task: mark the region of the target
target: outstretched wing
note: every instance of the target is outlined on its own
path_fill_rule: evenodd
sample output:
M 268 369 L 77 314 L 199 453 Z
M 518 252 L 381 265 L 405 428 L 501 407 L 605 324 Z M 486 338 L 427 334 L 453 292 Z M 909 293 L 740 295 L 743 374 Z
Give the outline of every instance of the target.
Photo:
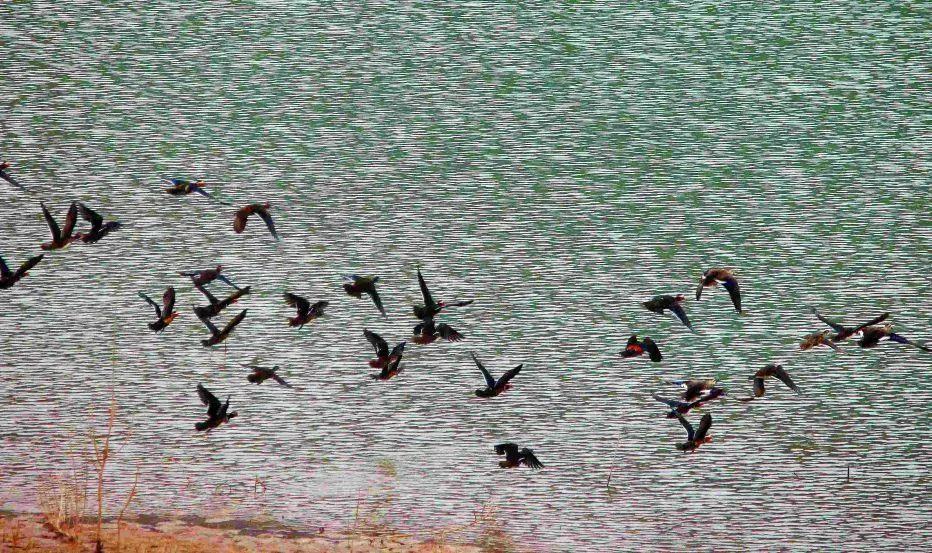
M 22 185 L 6 172 L 0 168 L 0 178 L 2 178 L 12 185 L 23 190 L 26 190 Z
M 694 440 L 696 434 L 694 429 L 692 425 L 685 418 L 681 413 L 675 412 L 675 415 L 687 432 L 687 440 L 692 441 Z
M 72 202 L 66 215 L 64 225 L 61 231 L 61 236 L 65 238 L 72 236 L 77 220 L 78 208 L 76 202 Z
M 95 234 L 99 231 L 103 224 L 103 218 L 96 212 L 84 204 L 83 203 L 79 203 L 82 218 L 87 221 L 91 222 L 92 227 L 90 233 Z
M 695 297 L 697 301 L 700 300 L 701 295 L 705 286 L 705 278 L 703 277 L 698 286 L 696 290 L 696 292 Z
M 518 452 L 518 445 L 513 443 L 502 443 L 494 446 L 495 452 L 499 455 L 506 455 L 506 459 L 508 457 L 517 456 Z
M 712 424 L 712 417 L 710 413 L 706 413 L 701 419 L 698 428 L 695 433 L 694 439 L 698 441 L 703 439 L 707 434 Z
M 741 299 L 739 286 L 737 280 L 733 277 L 728 277 L 722 283 L 728 292 L 732 302 L 737 312 L 741 313 Z
M 373 285 L 367 292 L 369 294 L 380 313 L 384 316 L 386 313 L 384 308 L 380 297 L 377 291 Z
M 867 327 L 875 325 L 880 323 L 884 321 L 888 318 L 889 314 L 890 313 L 886 312 L 870 321 L 855 328 L 854 332 L 858 332 Z
M 310 304 L 307 299 L 288 292 L 283 295 L 287 304 L 296 308 L 299 315 L 304 315 L 308 313 L 310 309 Z
M 213 335 L 219 335 L 219 330 L 210 320 L 206 318 L 202 318 L 197 315 L 197 308 L 194 309 L 195 314 L 199 319 L 207 328 L 211 333 Z
M 753 381 L 753 387 L 754 397 L 760 397 L 764 395 L 765 391 L 764 383 L 764 379 L 760 377 L 755 377 Z
M 280 238 L 276 231 L 274 223 L 272 218 L 269 212 L 265 209 L 259 209 L 257 213 L 264 222 L 275 240 L 280 240 Z
M 7 277 L 12 274 L 12 273 L 6 263 L 2 257 L 0 257 L 0 273 L 3 277 Z
M 680 406 L 681 402 L 677 401 L 677 400 L 665 398 L 661 396 L 655 392 L 651 395 L 655 400 L 668 405 L 672 409 L 676 409 Z
M 227 324 L 221 332 L 222 335 L 226 335 L 232 332 L 235 327 L 244 319 L 246 315 L 248 310 L 244 310 L 242 311 L 227 323 Z
M 277 366 L 270 371 L 271 378 L 281 385 L 290 388 L 294 387 L 291 385 L 280 376 L 277 373 Z
M 445 307 L 458 307 L 467 306 L 473 303 L 474 303 L 475 300 L 463 300 L 465 301 L 461 301 L 453 303 L 449 303 L 445 304 Z
M 247 206 L 240 209 L 235 213 L 234 218 L 233 226 L 234 232 L 238 234 L 244 232 L 248 219 L 248 218 L 252 211 L 251 206 Z
M 442 323 L 436 326 L 436 331 L 439 333 L 440 337 L 448 341 L 455 342 L 461 341 L 464 339 L 463 335 L 458 332 L 454 329 L 445 323 Z
M 536 457 L 531 449 L 527 448 L 523 448 L 520 452 L 520 454 L 524 461 L 526 465 L 532 469 L 540 469 L 544 466 Z
M 195 284 L 195 288 L 204 295 L 211 305 L 215 305 L 220 302 L 216 297 L 211 294 L 206 288 L 199 284 Z
M 40 205 L 43 212 L 44 217 L 51 232 L 53 240 L 57 242 L 61 240 L 61 231 L 57 223 L 45 205 L 44 202 L 40 202 Z
M 676 317 L 679 318 L 684 325 L 691 330 L 694 330 L 686 314 L 684 309 L 678 304 L 674 303 L 673 305 L 669 307 L 670 311 L 673 312 Z
M 505 385 L 521 371 L 523 364 L 520 364 L 514 368 L 504 373 L 495 384 L 495 387 L 501 387 Z
M 374 348 L 378 357 L 384 357 L 388 355 L 388 344 L 384 339 L 374 332 L 364 329 L 364 335 L 369 342 Z
M 487 387 L 492 388 L 496 387 L 496 382 L 489 372 L 481 363 L 473 352 L 472 357 L 476 365 L 482 373 L 486 381 Z
M 160 306 L 145 294 L 142 292 L 138 292 L 138 295 L 154 308 L 156 312 L 156 316 L 160 319 L 162 318 L 162 310 Z
M 789 375 L 782 367 L 778 366 L 773 370 L 773 376 L 779 379 L 791 389 L 798 394 L 800 393 L 798 388 L 792 380 Z
M 393 348 L 389 354 L 389 359 L 395 359 L 395 363 L 399 362 L 402 358 L 406 343 L 407 342 L 401 342 Z
M 830 320 L 822 316 L 815 308 L 811 308 L 811 310 L 816 317 L 821 321 L 829 326 L 837 332 L 840 333 L 845 331 L 845 327 L 840 324 Z
M 417 272 L 420 289 L 422 294 L 425 306 L 428 307 L 435 305 L 431 295 L 424 279 L 419 269 L 418 268 Z
M 208 390 L 200 384 L 198 384 L 197 389 L 199 397 L 203 404 L 208 407 L 207 413 L 209 417 L 215 417 L 219 412 L 221 408 L 221 403 L 217 397 L 215 396 Z
M 650 337 L 645 337 L 642 342 L 643 347 L 645 351 L 647 351 L 652 362 L 659 362 L 662 360 L 662 356 L 658 346 Z
M 21 265 L 17 270 L 14 276 L 17 279 L 22 277 L 28 271 L 38 264 L 43 258 L 45 254 L 41 254 L 30 258 Z
M 172 312 L 175 304 L 176 294 L 174 287 L 169 286 L 163 294 L 162 303 L 163 301 L 163 311 L 166 316 L 170 315 Z M 159 313 L 158 315 L 161 319 L 162 315 L 163 314 Z

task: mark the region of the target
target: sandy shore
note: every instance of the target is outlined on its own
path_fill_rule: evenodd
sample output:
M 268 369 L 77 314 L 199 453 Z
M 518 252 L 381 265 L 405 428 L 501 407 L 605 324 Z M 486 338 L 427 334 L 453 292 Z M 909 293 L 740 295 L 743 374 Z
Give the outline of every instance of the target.
M 104 523 L 102 537 L 103 551 L 135 553 L 180 553 L 303 552 L 316 553 L 331 552 L 364 553 L 368 552 L 471 553 L 513 550 L 505 536 L 487 536 L 473 544 L 459 543 L 445 536 L 442 530 L 438 531 L 437 537 L 425 540 L 384 529 L 369 529 L 307 533 L 281 529 L 274 531 L 240 525 L 222 526 L 172 520 L 140 519 L 121 523 L 119 533 L 115 521 Z M 0 552 L 73 552 L 96 551 L 97 522 L 83 522 L 64 528 L 57 528 L 42 514 L 0 513 Z

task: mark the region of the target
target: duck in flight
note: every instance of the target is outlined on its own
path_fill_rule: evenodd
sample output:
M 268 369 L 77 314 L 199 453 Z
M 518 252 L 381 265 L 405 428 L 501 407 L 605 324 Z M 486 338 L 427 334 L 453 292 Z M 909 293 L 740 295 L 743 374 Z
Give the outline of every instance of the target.
M 401 372 L 400 363 L 402 359 L 406 342 L 401 342 L 394 347 L 384 358 L 385 362 L 381 364 L 382 354 L 379 353 L 379 359 L 370 360 L 370 366 L 382 369 L 379 373 L 370 374 L 371 378 L 379 380 L 389 380 Z M 384 348 L 387 350 L 387 343 Z M 379 362 L 376 364 L 372 363 Z
M 712 418 L 710 413 L 704 414 L 699 423 L 698 429 L 694 429 L 681 413 L 676 413 L 676 417 L 685 429 L 687 433 L 687 441 L 680 444 L 676 444 L 677 449 L 686 452 L 692 452 L 699 448 L 702 444 L 711 442 L 711 437 L 707 435 L 712 423 Z
M 221 274 L 223 268 L 221 265 L 217 265 L 214 269 L 207 269 L 200 271 L 179 272 L 179 275 L 189 277 L 194 285 L 197 287 L 202 287 L 216 280 L 218 280 L 234 288 L 238 289 L 240 288 L 230 280 L 225 275 Z
M 861 348 L 872 348 L 878 345 L 883 338 L 894 342 L 913 346 L 927 352 L 932 352 L 930 348 L 913 342 L 902 336 L 893 332 L 891 324 L 886 324 L 882 326 L 871 326 L 862 328 L 862 336 L 858 343 Z
M 681 305 L 685 300 L 684 295 L 671 296 L 673 295 L 659 295 L 654 297 L 650 300 L 641 304 L 650 311 L 659 314 L 663 314 L 665 310 L 670 310 L 689 330 L 694 331 L 685 311 Z
M 376 358 L 369 360 L 369 366 L 375 368 L 384 368 L 399 358 L 403 352 L 406 342 L 402 342 L 398 344 L 391 350 L 389 350 L 388 343 L 379 335 L 364 328 L 364 335 L 369 343 L 375 348 Z
M 414 327 L 414 335 L 411 341 L 417 344 L 430 344 L 438 339 L 443 339 L 452 342 L 458 342 L 463 340 L 464 336 L 450 326 L 444 323 L 435 324 L 435 320 L 431 318 L 422 321 Z
M 800 350 L 808 350 L 820 346 L 826 346 L 836 351 L 840 351 L 838 347 L 831 338 L 831 331 L 825 330 L 825 331 L 807 334 L 803 339 L 799 346 Z
M 712 287 L 719 283 L 728 291 L 732 302 L 738 314 L 742 312 L 740 291 L 738 283 L 731 270 L 722 268 L 712 268 L 705 271 L 696 290 L 696 301 L 700 299 L 703 289 L 707 287 Z
M 76 239 L 73 233 L 76 224 L 78 212 L 77 202 L 72 202 L 66 215 L 64 227 L 60 228 L 55 220 L 43 202 L 40 202 L 44 217 L 50 230 L 53 239 L 40 245 L 42 250 L 53 250 L 60 249 L 65 247 Z
M 666 415 L 667 418 L 673 418 L 680 414 L 686 414 L 694 408 L 702 407 L 706 403 L 719 397 L 725 394 L 724 388 L 712 388 L 708 393 L 692 401 L 682 401 L 675 399 L 665 398 L 656 393 L 651 396 L 657 401 L 665 404 L 671 409 Z
M 419 284 L 423 299 L 425 305 L 415 305 L 413 309 L 415 317 L 423 321 L 434 318 L 438 314 L 446 307 L 457 307 L 466 306 L 472 304 L 474 300 L 461 301 L 454 303 L 449 303 L 442 301 L 435 301 L 432 296 L 429 290 L 420 270 L 418 268 L 417 273 Z
M 496 454 L 505 456 L 505 460 L 499 462 L 499 468 L 515 468 L 523 464 L 535 470 L 545 467 L 536 457 L 531 449 L 527 448 L 523 448 L 519 450 L 519 445 L 512 443 L 504 443 L 493 446 Z
M 876 325 L 888 319 L 889 313 L 884 313 L 865 323 L 854 327 L 847 327 L 835 321 L 823 317 L 815 308 L 811 308 L 812 313 L 821 321 L 831 327 L 837 333 L 829 339 L 834 343 L 844 340 L 860 332 L 864 329 L 870 326 Z
M 386 313 L 375 286 L 379 279 L 379 276 L 362 276 L 354 274 L 352 275 L 343 275 L 345 282 L 343 287 L 347 294 L 358 299 L 364 293 L 370 296 L 380 313 L 384 316 Z
M 245 317 L 248 310 L 243 310 L 227 323 L 223 329 L 219 330 L 209 319 L 201 318 L 201 321 L 211 333 L 210 337 L 201 341 L 203 347 L 209 347 L 224 342 L 236 327 Z
M 486 384 L 486 388 L 474 390 L 475 395 L 482 398 L 489 398 L 497 396 L 513 387 L 509 382 L 521 371 L 523 364 L 520 364 L 514 368 L 506 372 L 496 381 L 486 368 L 482 364 L 473 352 L 472 357 L 476 365 L 482 373 L 485 379 Z
M 650 360 L 654 362 L 659 362 L 663 359 L 658 346 L 650 337 L 646 337 L 640 342 L 635 334 L 630 336 L 625 349 L 619 353 L 625 358 L 631 358 L 639 356 L 645 353 L 649 355 Z
M 293 386 L 283 379 L 277 372 L 279 368 L 277 365 L 270 369 L 251 365 L 252 373 L 247 376 L 247 380 L 252 383 L 259 385 L 270 378 L 282 386 L 289 388 L 293 388 Z
M 105 223 L 103 217 L 83 203 L 77 203 L 82 219 L 91 223 L 91 228 L 89 232 L 85 233 L 76 233 L 73 240 L 79 240 L 85 243 L 95 243 L 113 231 L 122 227 L 122 223 L 115 221 L 109 221 Z
M 226 308 L 235 303 L 243 296 L 250 294 L 251 287 L 237 288 L 231 295 L 220 301 L 201 285 L 195 285 L 195 288 L 203 294 L 210 303 L 206 306 L 195 307 L 194 312 L 199 319 L 207 319 L 215 317 Z
M 322 300 L 315 302 L 312 306 L 307 299 L 291 293 L 284 293 L 285 300 L 288 305 L 296 308 L 297 313 L 295 317 L 289 319 L 289 326 L 300 328 L 311 321 L 324 315 L 324 310 L 330 303 Z
M 9 174 L 8 169 L 11 167 L 10 163 L 3 161 L 5 162 L 0 163 L 0 178 L 1 178 L 10 184 L 22 190 L 26 189 L 20 184 Z
M 203 404 L 208 407 L 206 421 L 195 423 L 195 429 L 198 431 L 209 431 L 220 426 L 221 424 L 226 423 L 237 416 L 237 411 L 229 412 L 230 396 L 223 405 L 215 395 L 198 383 L 197 390 L 200 399 Z
M 693 401 L 699 398 L 704 391 L 716 389 L 721 390 L 715 387 L 716 379 L 690 379 L 688 380 L 677 380 L 669 381 L 669 384 L 685 388 L 682 394 L 683 399 L 687 401 Z M 723 390 L 715 396 L 725 394 Z
M 206 191 L 204 187 L 207 183 L 202 180 L 191 181 L 184 179 L 160 177 L 164 181 L 171 184 L 171 187 L 165 188 L 165 192 L 174 196 L 181 196 L 188 195 L 192 193 L 196 193 L 223 204 L 230 205 L 219 200 Z
M 162 332 L 176 317 L 178 313 L 173 311 L 175 303 L 176 293 L 174 287 L 168 287 L 163 294 L 161 306 L 141 291 L 137 294 L 155 309 L 157 320 L 148 324 L 148 327 L 155 332 Z
M 277 242 L 280 238 L 276 231 L 274 223 L 269 211 L 271 207 L 270 203 L 261 203 L 250 204 L 241 208 L 235 213 L 233 227 L 235 233 L 240 234 L 245 230 L 249 217 L 254 214 L 258 215 L 265 223 L 272 236 Z
M 795 393 L 800 394 L 799 388 L 795 384 L 787 372 L 783 369 L 782 365 L 774 364 L 769 364 L 758 371 L 747 379 L 753 381 L 753 396 L 746 398 L 738 398 L 742 401 L 750 401 L 754 399 L 762 397 L 765 393 L 765 388 L 764 381 L 769 378 L 774 377 L 781 381 Z
M 23 278 L 28 275 L 28 271 L 37 265 L 43 259 L 44 254 L 29 258 L 15 271 L 10 270 L 4 259 L 0 256 L 0 289 L 6 289 L 10 288 Z

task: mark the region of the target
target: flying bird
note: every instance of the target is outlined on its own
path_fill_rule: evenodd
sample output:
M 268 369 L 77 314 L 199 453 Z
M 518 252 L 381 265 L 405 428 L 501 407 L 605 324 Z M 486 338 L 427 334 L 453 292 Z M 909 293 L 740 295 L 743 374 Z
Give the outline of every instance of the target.
M 76 239 L 73 233 L 77 220 L 78 208 L 76 202 L 72 202 L 67 213 L 65 220 L 64 227 L 60 228 L 44 203 L 40 202 L 44 217 L 49 227 L 53 239 L 40 245 L 42 250 L 52 250 L 64 248 L 69 244 Z
M 216 198 L 204 189 L 206 183 L 202 180 L 191 181 L 184 179 L 160 177 L 164 181 L 170 183 L 171 187 L 165 188 L 165 192 L 174 196 L 181 196 L 188 195 L 192 193 L 196 193 L 223 204 L 230 205 Z
M 261 204 L 257 203 L 248 205 L 239 209 L 235 214 L 233 226 L 234 230 L 237 234 L 241 233 L 245 230 L 248 219 L 251 215 L 256 214 L 264 221 L 268 229 L 275 240 L 280 240 L 275 228 L 273 220 L 269 212 L 271 207 L 270 203 L 266 202 Z
M 716 381 L 715 379 L 691 379 L 687 380 L 679 380 L 669 381 L 670 384 L 683 387 L 684 391 L 682 394 L 683 399 L 687 401 L 692 401 L 699 398 L 704 390 L 711 390 L 715 387 Z
M 176 294 L 174 287 L 168 287 L 163 294 L 162 301 L 162 307 L 141 291 L 137 294 L 155 309 L 157 320 L 148 324 L 148 327 L 155 332 L 162 332 L 174 320 L 178 313 L 173 311 L 175 303 L 175 298 Z
M 724 388 L 712 388 L 709 393 L 692 401 L 680 401 L 676 399 L 665 398 L 656 393 L 651 395 L 655 400 L 665 404 L 670 407 L 670 411 L 666 415 L 667 418 L 673 418 L 680 414 L 686 414 L 694 408 L 701 407 L 706 403 L 725 394 Z
M 364 335 L 369 343 L 372 345 L 376 353 L 376 358 L 369 360 L 369 366 L 375 368 L 383 368 L 397 360 L 396 357 L 400 357 L 404 349 L 405 342 L 398 343 L 390 352 L 387 342 L 379 335 L 364 328 Z
M 207 298 L 210 303 L 206 306 L 195 307 L 194 312 L 199 319 L 208 319 L 216 316 L 226 308 L 235 303 L 243 296 L 250 294 L 251 289 L 250 285 L 244 288 L 237 288 L 231 295 L 220 301 L 201 285 L 195 285 L 195 288 L 203 294 Z
M 493 446 L 497 455 L 505 455 L 505 460 L 499 462 L 499 467 L 504 468 L 515 468 L 523 464 L 535 470 L 545 467 L 536 457 L 531 449 L 527 448 L 519 449 L 518 445 L 513 443 L 504 443 Z
M 831 338 L 831 331 L 825 330 L 825 331 L 807 334 L 803 339 L 799 346 L 800 350 L 808 350 L 820 346 L 820 345 L 828 347 L 836 351 L 840 351 L 838 347 Z
M 696 301 L 700 299 L 702 292 L 705 287 L 711 287 L 719 283 L 728 291 L 732 302 L 737 312 L 741 314 L 741 299 L 739 285 L 731 270 L 722 268 L 712 268 L 705 271 L 696 290 Z
M 370 296 L 380 313 L 384 316 L 386 313 L 381 300 L 375 286 L 379 279 L 379 276 L 362 276 L 354 274 L 352 275 L 344 275 L 343 277 L 346 282 L 342 285 L 347 294 L 358 299 L 364 293 Z
M 89 232 L 85 233 L 76 233 L 73 240 L 79 240 L 85 243 L 95 243 L 113 231 L 121 228 L 122 223 L 115 221 L 109 221 L 105 223 L 102 216 L 84 204 L 79 202 L 78 206 L 82 219 L 91 223 L 91 228 Z
M 389 380 L 401 372 L 400 364 L 406 342 L 402 342 L 397 344 L 388 355 L 387 359 L 387 363 L 381 366 L 381 372 L 370 374 L 373 379 L 382 380 Z M 372 361 L 370 361 L 370 365 L 372 365 Z
M 429 344 L 435 341 L 439 338 L 452 342 L 458 342 L 463 340 L 464 336 L 450 326 L 444 323 L 436 324 L 432 317 L 423 321 L 414 327 L 414 335 L 411 341 L 417 344 Z
M 225 403 L 221 404 L 218 398 L 199 383 L 197 389 L 199 397 L 202 403 L 208 407 L 207 414 L 207 420 L 194 424 L 197 431 L 209 431 L 229 421 L 237 416 L 238 412 L 228 412 L 229 408 L 230 398 L 228 397 Z
M 858 345 L 863 348 L 871 348 L 877 346 L 882 338 L 887 338 L 887 340 L 907 345 L 911 345 L 929 353 L 932 349 L 911 341 L 904 337 L 892 331 L 892 324 L 888 324 L 881 326 L 873 326 L 862 328 L 862 338 L 858 341 Z
M 812 312 L 818 319 L 832 328 L 837 333 L 830 337 L 831 341 L 836 343 L 846 339 L 860 332 L 867 327 L 879 324 L 888 318 L 889 313 L 884 313 L 865 323 L 854 327 L 847 327 L 824 317 L 814 308 L 810 308 Z
M 625 349 L 620 352 L 623 358 L 631 358 L 639 356 L 645 353 L 648 353 L 650 360 L 654 362 L 660 362 L 662 358 L 661 352 L 656 344 L 649 336 L 639 341 L 636 334 L 630 336 Z
M 788 387 L 799 395 L 799 390 L 787 372 L 783 369 L 782 365 L 774 364 L 769 364 L 758 371 L 747 379 L 753 381 L 753 388 L 754 396 L 746 398 L 738 398 L 742 401 L 749 401 L 761 397 L 765 394 L 765 388 L 764 383 L 765 379 L 772 377 L 779 379 Z
M 485 379 L 486 385 L 485 389 L 475 389 L 475 395 L 479 397 L 486 398 L 494 397 L 510 389 L 513 386 L 509 383 L 521 370 L 524 364 L 520 364 L 514 368 L 506 372 L 496 381 L 486 368 L 482 364 L 473 352 L 472 357 L 476 365 L 482 373 Z
M 669 310 L 689 329 L 693 332 L 693 328 L 681 304 L 685 299 L 683 295 L 672 296 L 670 295 L 659 295 L 654 297 L 650 300 L 641 304 L 650 311 L 659 314 L 663 314 L 665 310 Z
M 291 293 L 284 293 L 285 300 L 288 305 L 296 308 L 297 313 L 295 317 L 289 319 L 289 326 L 294 327 L 302 327 L 309 322 L 323 315 L 325 309 L 330 303 L 322 300 L 315 302 L 312 306 L 307 299 Z
M 687 442 L 675 446 L 685 452 L 695 450 L 703 444 L 711 441 L 711 437 L 707 436 L 709 430 L 712 424 L 712 418 L 710 413 L 704 414 L 700 421 L 698 429 L 696 431 L 682 414 L 676 413 L 676 417 L 687 431 Z
M 258 385 L 271 378 L 272 379 L 282 386 L 289 388 L 294 388 L 276 372 L 279 368 L 277 365 L 270 369 L 256 366 L 250 366 L 253 372 L 247 376 L 247 380 L 250 382 Z
M 208 319 L 200 319 L 211 333 L 210 338 L 204 339 L 201 342 L 204 347 L 209 347 L 225 341 L 230 334 L 235 328 L 245 317 L 248 310 L 243 310 L 226 324 L 226 325 L 221 331 Z
M 2 162 L 0 165 L 0 178 L 6 181 L 10 184 L 25 191 L 25 188 L 16 181 L 7 171 L 11 167 L 10 163 L 6 162 Z
M 230 280 L 225 275 L 221 274 L 223 268 L 221 265 L 217 265 L 214 269 L 207 269 L 200 271 L 179 272 L 179 275 L 191 278 L 193 284 L 197 287 L 201 287 L 207 285 L 215 280 L 219 280 L 234 288 L 238 289 L 240 288 Z
M 0 289 L 7 289 L 16 284 L 19 280 L 28 275 L 28 271 L 37 265 L 43 259 L 44 254 L 28 258 L 15 272 L 11 271 L 2 257 L 0 257 Z
M 475 300 L 470 300 L 453 303 L 449 303 L 441 301 L 435 301 L 432 296 L 422 275 L 418 268 L 417 272 L 419 284 L 423 299 L 425 305 L 415 305 L 413 309 L 415 317 L 424 321 L 432 319 L 446 307 L 458 307 L 470 305 Z

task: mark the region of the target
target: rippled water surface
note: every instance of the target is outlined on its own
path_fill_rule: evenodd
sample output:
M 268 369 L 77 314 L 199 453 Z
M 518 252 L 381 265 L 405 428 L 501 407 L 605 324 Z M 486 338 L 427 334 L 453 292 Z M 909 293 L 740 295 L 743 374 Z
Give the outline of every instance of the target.
M 30 194 L 0 183 L 0 255 L 17 265 L 48 239 L 39 199 L 61 218 L 73 198 L 126 225 L 100 242 L 50 253 L 21 283 L 0 293 L 0 497 L 8 509 L 32 506 L 40 476 L 66 468 L 103 422 L 112 382 L 119 407 L 111 502 L 116 510 L 139 469 L 135 512 L 271 518 L 302 528 L 353 523 L 357 507 L 392 525 L 416 531 L 470 521 L 482 505 L 496 505 L 500 523 L 522 546 L 536 550 L 908 550 L 930 544 L 929 354 L 904 346 L 799 352 L 798 338 L 821 327 L 806 305 L 854 323 L 888 310 L 900 334 L 932 343 L 929 8 L 921 3 L 829 2 L 763 7 L 755 3 L 573 3 L 547 8 L 485 3 L 235 3 L 212 7 L 18 2 L 0 4 L 0 153 Z M 438 298 L 477 300 L 444 316 L 468 338 L 460 344 L 408 345 L 402 375 L 386 383 L 368 379 L 366 327 L 394 341 L 410 338 L 419 266 Z M 239 303 L 249 314 L 224 347 L 203 349 L 204 330 L 189 309 L 203 300 L 176 271 L 217 265 L 255 292 Z M 649 394 L 675 394 L 662 379 L 716 376 L 731 398 L 711 406 L 713 442 L 686 456 L 673 448 L 685 435 Z M 638 306 L 656 293 L 691 293 L 700 274 L 710 266 L 734 267 L 743 286 L 745 315 L 738 317 L 720 288 L 686 304 L 698 334 Z M 283 240 L 277 245 L 256 219 L 241 236 L 231 232 L 232 209 L 195 196 L 164 195 L 158 175 L 204 177 L 218 196 L 236 205 L 269 200 Z M 231 400 L 240 417 L 206 437 L 191 428 L 204 414 L 194 389 L 199 382 Z M 468 353 L 474 351 L 496 372 L 525 363 L 512 391 L 489 401 L 472 396 L 482 380 Z M 772 384 L 763 400 L 744 404 L 750 373 L 775 360 L 791 371 L 803 394 Z M 331 302 L 327 316 L 297 331 L 285 325 L 284 290 Z M 153 314 L 136 292 L 158 296 L 167 284 L 178 287 L 180 317 L 161 335 L 145 328 Z M 341 273 L 378 273 L 388 316 L 342 292 Z M 498 470 L 492 445 L 504 440 L 533 447 L 546 469 Z M 666 356 L 660 365 L 617 356 L 630 332 L 653 336 Z M 298 389 L 248 385 L 245 363 L 277 364 Z

